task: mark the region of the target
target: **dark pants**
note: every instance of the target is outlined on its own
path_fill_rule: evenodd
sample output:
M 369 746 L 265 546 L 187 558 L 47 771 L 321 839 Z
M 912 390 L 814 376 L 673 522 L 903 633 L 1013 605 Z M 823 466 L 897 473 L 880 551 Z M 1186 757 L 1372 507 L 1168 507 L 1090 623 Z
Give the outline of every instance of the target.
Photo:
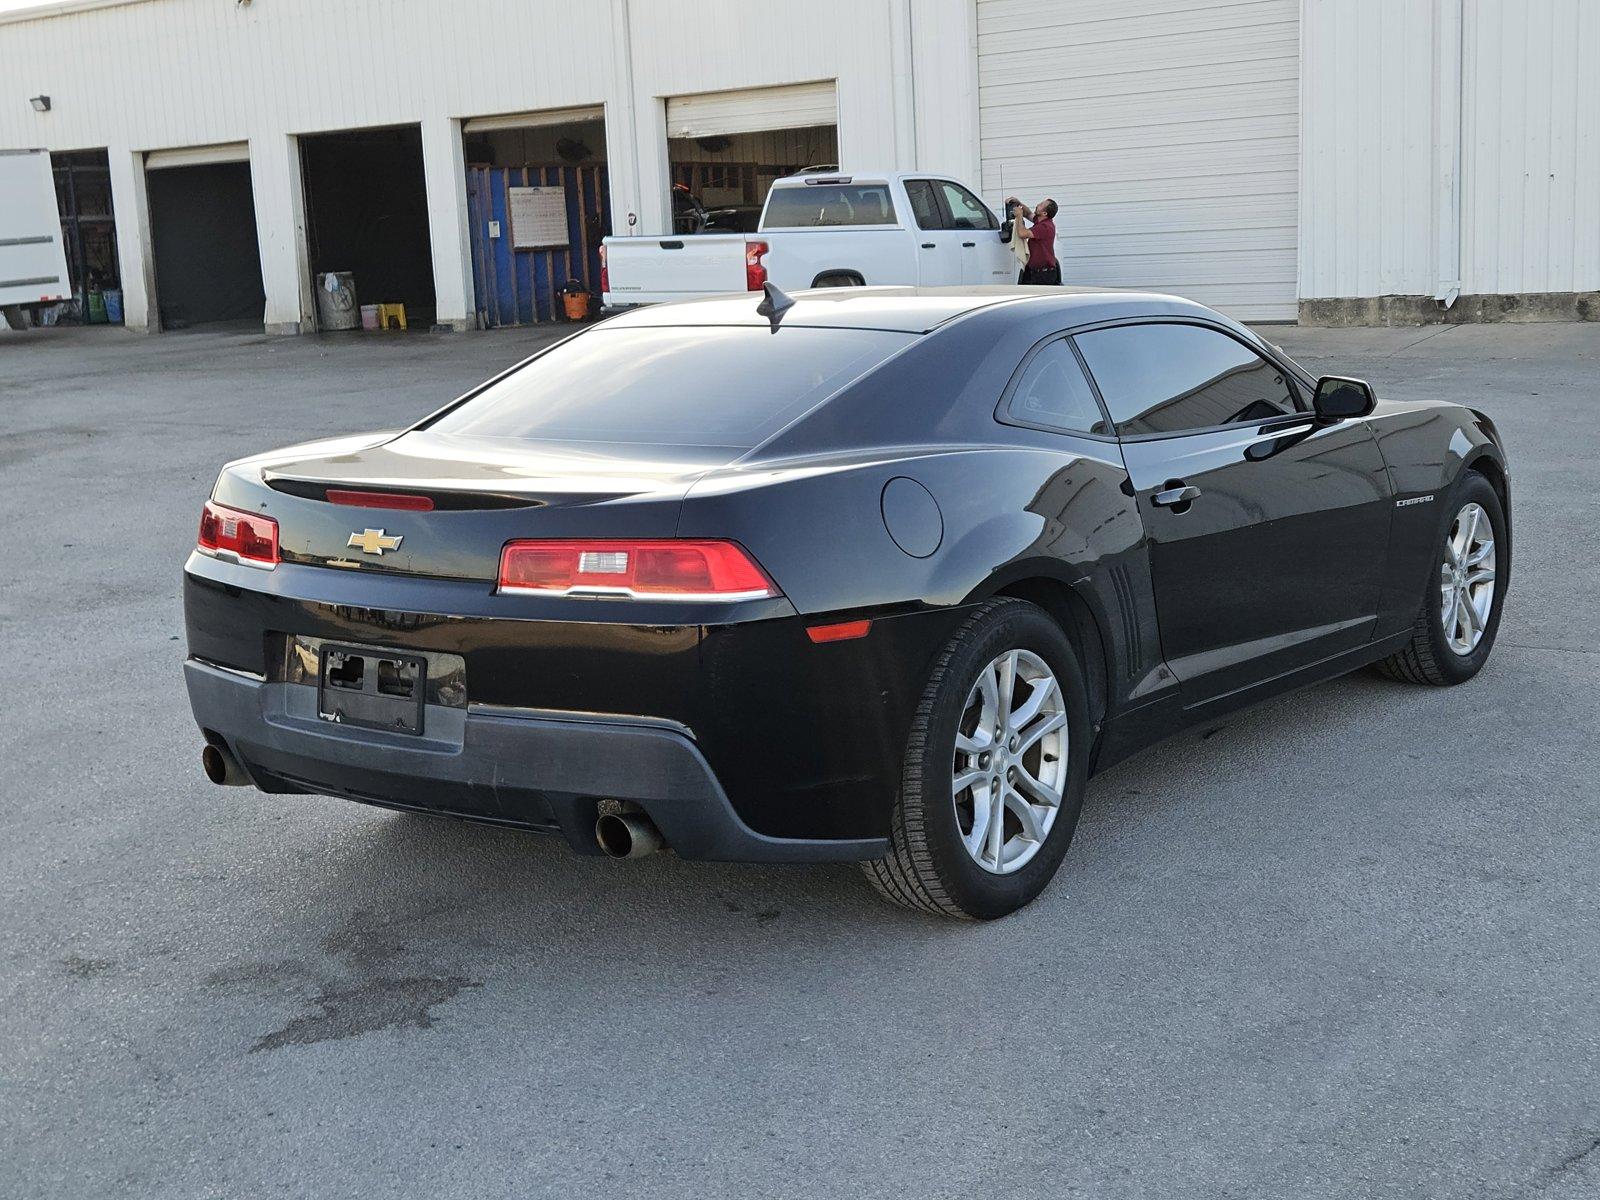
M 1061 285 L 1060 265 L 1056 264 L 1046 267 L 1035 268 L 1031 267 L 1024 267 L 1019 274 L 1018 283 L 1022 285 Z

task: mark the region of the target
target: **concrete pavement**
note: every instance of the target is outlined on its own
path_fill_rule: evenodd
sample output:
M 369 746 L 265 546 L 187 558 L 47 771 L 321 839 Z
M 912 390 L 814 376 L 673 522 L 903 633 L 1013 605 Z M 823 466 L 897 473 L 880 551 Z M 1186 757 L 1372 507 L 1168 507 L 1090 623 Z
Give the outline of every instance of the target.
M 215 470 L 225 459 L 311 435 L 406 423 L 536 346 L 532 332 L 353 340 L 55 330 L 0 337 L 0 660 L 7 672 L 0 751 L 0 1196 L 862 1196 L 1567 1198 L 1600 1194 L 1600 982 L 1600 325 L 1266 331 L 1314 370 L 1365 375 L 1390 395 L 1469 399 L 1493 415 L 1511 446 L 1516 534 L 1514 577 L 1496 656 L 1472 685 L 1431 691 L 1358 675 L 1281 700 L 1214 730 L 1170 742 L 1096 779 L 1068 862 L 1041 901 L 985 927 L 933 921 L 880 904 L 853 868 L 773 868 L 575 859 L 556 841 L 314 798 L 276 798 L 204 783 L 183 688 L 179 571 Z

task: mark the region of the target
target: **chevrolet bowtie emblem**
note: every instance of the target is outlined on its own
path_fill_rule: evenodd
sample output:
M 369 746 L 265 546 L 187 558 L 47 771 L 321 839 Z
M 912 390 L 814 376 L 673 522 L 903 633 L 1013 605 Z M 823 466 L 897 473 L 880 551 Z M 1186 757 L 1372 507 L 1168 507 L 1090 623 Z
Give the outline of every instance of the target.
M 397 550 L 402 543 L 403 535 L 386 535 L 385 530 L 368 528 L 358 533 L 352 532 L 346 546 L 358 548 L 365 553 L 381 556 L 386 550 Z

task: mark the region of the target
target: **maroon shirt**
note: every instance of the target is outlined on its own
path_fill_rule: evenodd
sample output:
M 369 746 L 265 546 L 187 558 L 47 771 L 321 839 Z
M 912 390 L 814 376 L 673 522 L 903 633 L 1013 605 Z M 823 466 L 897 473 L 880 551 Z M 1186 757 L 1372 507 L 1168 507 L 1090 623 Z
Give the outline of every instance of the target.
M 1027 268 L 1034 269 L 1058 266 L 1054 250 L 1055 234 L 1055 226 L 1053 220 L 1048 218 L 1034 220 L 1030 230 L 1031 236 L 1028 240 L 1028 253 Z

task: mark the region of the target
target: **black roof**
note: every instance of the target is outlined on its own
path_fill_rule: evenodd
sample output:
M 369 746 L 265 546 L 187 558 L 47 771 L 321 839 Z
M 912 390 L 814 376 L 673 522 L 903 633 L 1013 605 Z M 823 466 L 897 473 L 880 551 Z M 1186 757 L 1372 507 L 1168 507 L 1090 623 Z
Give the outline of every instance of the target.
M 1072 286 L 1030 287 L 1000 285 L 959 287 L 860 287 L 805 289 L 792 293 L 797 303 L 781 317 L 784 327 L 870 328 L 923 334 L 943 324 L 978 311 L 1008 305 L 1023 306 L 1034 316 L 1049 308 L 1063 310 L 1075 324 L 1136 314 L 1217 316 L 1204 306 L 1175 296 Z M 614 327 L 647 327 L 703 325 L 767 325 L 767 318 L 756 312 L 761 293 L 737 293 L 661 304 L 630 310 L 606 322 Z

